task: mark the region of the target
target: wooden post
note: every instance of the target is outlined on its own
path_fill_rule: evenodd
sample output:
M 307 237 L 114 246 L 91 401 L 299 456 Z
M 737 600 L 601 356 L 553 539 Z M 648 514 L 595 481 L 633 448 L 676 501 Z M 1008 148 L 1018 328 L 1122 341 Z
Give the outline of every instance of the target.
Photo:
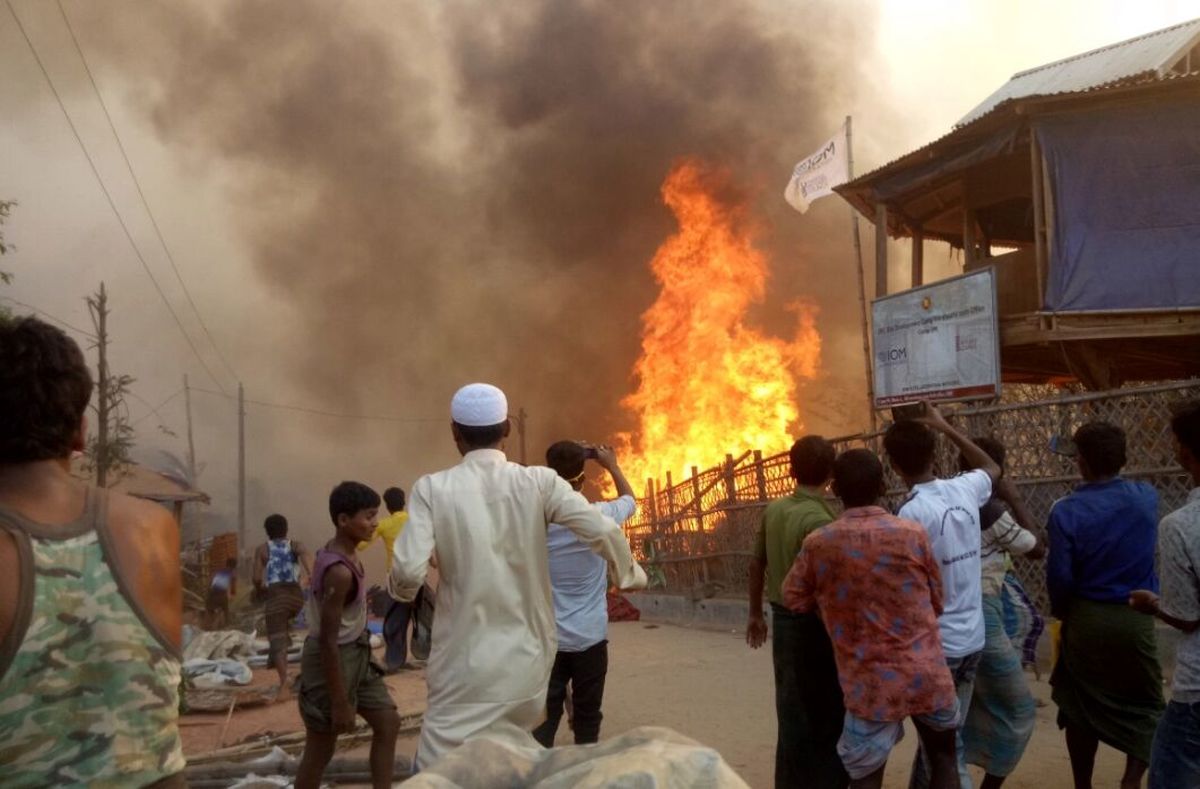
M 964 270 L 968 269 L 976 260 L 975 217 L 975 212 L 964 204 L 963 213 L 963 239 L 964 261 Z
M 700 470 L 695 466 L 691 466 L 691 476 L 693 499 L 693 505 L 695 513 L 696 532 L 704 532 L 703 515 L 700 487 L 698 475 Z
M 923 283 L 923 229 L 920 227 L 913 229 L 912 242 L 912 257 L 911 280 L 911 288 L 920 287 Z
M 725 457 L 724 472 L 724 482 L 726 490 L 726 500 L 728 504 L 732 504 L 736 502 L 737 497 L 736 484 L 734 473 L 734 466 L 732 454 L 727 453 Z
M 888 210 L 886 204 L 879 201 L 876 206 L 875 232 L 876 252 L 875 258 L 876 266 L 876 298 L 886 296 L 888 292 L 887 237 L 888 237 L 887 224 Z
M 753 455 L 759 499 L 765 501 L 767 498 L 767 493 L 765 473 L 763 466 L 763 459 L 761 450 L 754 450 Z
M 863 354 L 867 401 L 867 413 L 872 433 L 876 430 L 877 424 L 874 403 L 873 380 L 867 305 L 865 293 L 865 277 L 858 218 L 858 213 L 852 204 L 849 208 L 852 221 L 852 234 L 856 258 L 856 270 L 860 311 L 860 325 L 862 338 Z M 853 181 L 854 175 L 852 137 L 852 116 L 846 116 L 846 140 L 848 179 Z
M 1030 129 L 1031 175 L 1034 227 L 1035 267 L 1037 310 L 1042 311 L 1045 305 L 1044 295 L 1047 258 L 1044 196 L 1043 171 L 1041 151 L 1035 132 Z
M 1044 275 L 1048 278 L 1050 268 L 1054 267 L 1055 231 L 1056 206 L 1054 193 L 1051 187 L 1050 176 L 1043 157 L 1042 173 L 1044 218 L 1045 256 L 1046 268 Z M 1043 296 L 1048 288 L 1048 279 L 1044 281 Z
M 671 532 L 676 531 L 678 519 L 676 518 L 674 494 L 674 490 L 671 473 L 668 469 L 665 474 L 667 501 L 667 516 L 671 523 Z
M 648 477 L 646 483 L 645 492 L 645 496 L 648 503 L 653 522 L 656 529 L 660 526 L 659 520 L 660 518 L 657 493 L 655 486 L 655 481 L 652 477 Z

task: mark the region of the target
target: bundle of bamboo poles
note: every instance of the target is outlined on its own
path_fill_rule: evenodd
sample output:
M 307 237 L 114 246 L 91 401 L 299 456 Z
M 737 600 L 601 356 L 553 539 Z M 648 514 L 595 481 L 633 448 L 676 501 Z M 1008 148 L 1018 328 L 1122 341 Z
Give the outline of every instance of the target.
M 260 767 L 255 771 L 243 764 L 222 762 L 194 767 L 190 765 L 185 772 L 188 785 L 192 789 L 222 789 L 243 778 L 253 771 L 260 773 L 265 769 Z M 334 757 L 323 772 L 323 779 L 340 784 L 372 784 L 370 769 L 369 759 L 362 757 Z M 394 765 L 393 781 L 400 782 L 412 776 L 412 767 L 408 759 L 399 756 Z M 297 760 L 290 762 L 269 767 L 271 774 L 295 778 Z
M 286 752 L 294 754 L 299 753 L 303 748 L 306 732 L 300 731 L 263 739 L 258 739 L 188 757 L 188 776 L 192 769 L 215 764 L 245 761 L 267 755 L 277 747 Z M 338 737 L 337 748 L 341 750 L 354 747 L 370 740 L 372 731 L 368 726 L 360 725 L 353 732 Z M 418 732 L 424 715 L 422 713 L 401 714 L 400 735 Z

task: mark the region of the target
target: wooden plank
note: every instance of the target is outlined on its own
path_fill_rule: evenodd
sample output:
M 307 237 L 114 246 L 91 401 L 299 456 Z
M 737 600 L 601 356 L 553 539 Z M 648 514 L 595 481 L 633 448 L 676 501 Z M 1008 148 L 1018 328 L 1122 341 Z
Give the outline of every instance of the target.
M 880 202 L 876 206 L 875 229 L 876 252 L 875 256 L 876 270 L 876 298 L 887 295 L 888 291 L 887 231 L 888 209 L 886 203 Z
M 1191 313 L 1129 314 L 1096 315 L 1074 316 L 1068 313 L 1055 314 L 1053 326 L 1042 328 L 1041 321 L 1045 314 L 1033 313 L 1023 316 L 1006 316 L 1000 322 L 1001 346 L 1018 346 L 1065 340 L 1125 339 L 1159 337 L 1200 336 L 1200 314 Z

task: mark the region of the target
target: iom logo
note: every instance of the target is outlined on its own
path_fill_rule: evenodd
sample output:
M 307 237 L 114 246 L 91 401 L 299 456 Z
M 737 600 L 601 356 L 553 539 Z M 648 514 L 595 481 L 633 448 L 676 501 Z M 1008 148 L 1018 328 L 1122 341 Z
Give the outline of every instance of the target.
M 905 363 L 907 362 L 907 346 L 878 350 L 876 356 L 878 362 L 883 365 L 891 365 Z

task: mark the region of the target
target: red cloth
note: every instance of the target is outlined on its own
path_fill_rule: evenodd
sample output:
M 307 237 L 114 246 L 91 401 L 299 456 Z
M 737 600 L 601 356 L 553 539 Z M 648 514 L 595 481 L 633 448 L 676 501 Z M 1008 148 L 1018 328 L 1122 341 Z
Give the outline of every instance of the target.
M 609 621 L 640 621 L 640 611 L 623 596 L 615 592 L 609 591 L 607 594 L 607 599 L 608 617 Z

